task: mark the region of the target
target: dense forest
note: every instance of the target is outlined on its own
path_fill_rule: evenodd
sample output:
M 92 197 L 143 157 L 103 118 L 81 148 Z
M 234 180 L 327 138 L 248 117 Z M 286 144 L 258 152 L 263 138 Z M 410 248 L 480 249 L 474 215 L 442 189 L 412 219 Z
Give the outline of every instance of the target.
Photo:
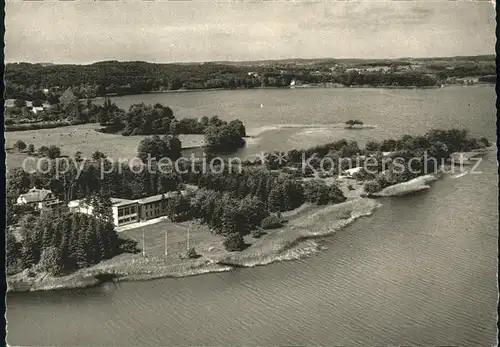
M 52 103 L 57 102 L 57 97 L 69 87 L 78 98 L 91 98 L 108 94 L 126 95 L 157 91 L 222 88 L 226 89 L 268 87 L 288 87 L 293 79 L 304 84 L 327 83 L 335 83 L 350 86 L 362 85 L 383 86 L 414 86 L 419 87 L 440 85 L 444 83 L 455 83 L 454 78 L 481 77 L 483 82 L 491 82 L 496 73 L 494 56 L 384 60 L 341 60 L 329 59 L 270 61 L 266 62 L 216 63 L 157 64 L 144 62 L 128 62 L 108 61 L 85 65 L 55 65 L 20 63 L 7 64 L 5 68 L 6 99 L 43 100 Z
M 16 238 L 12 229 L 8 230 L 6 237 L 7 274 L 18 272 L 35 265 L 39 271 L 45 271 L 55 275 L 65 274 L 97 263 L 103 260 L 109 259 L 123 252 L 137 252 L 136 243 L 131 240 L 119 238 L 112 223 L 105 219 L 78 213 L 68 213 L 56 218 L 49 215 L 41 216 L 36 216 L 32 214 L 24 214 L 20 221 L 16 232 L 21 237 Z

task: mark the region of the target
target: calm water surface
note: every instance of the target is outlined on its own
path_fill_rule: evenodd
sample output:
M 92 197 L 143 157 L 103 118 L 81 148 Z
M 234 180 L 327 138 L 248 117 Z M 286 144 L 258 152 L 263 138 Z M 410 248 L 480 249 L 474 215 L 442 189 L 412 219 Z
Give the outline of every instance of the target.
M 471 174 L 455 179 L 448 177 L 435 183 L 431 189 L 410 197 L 381 199 L 382 207 L 370 217 L 362 219 L 335 235 L 324 240 L 327 249 L 307 259 L 236 271 L 188 278 L 124 283 L 71 292 L 18 294 L 9 295 L 7 306 L 9 342 L 15 345 L 99 345 L 103 346 L 214 345 L 281 345 L 285 344 L 330 345 L 437 345 L 496 346 L 498 205 L 497 164 L 494 153 L 489 153 L 480 165 L 481 174 Z M 421 133 L 432 127 L 466 126 L 474 134 L 495 139 L 494 92 L 491 86 L 432 90 L 395 90 L 335 89 L 215 92 L 136 96 L 116 99 L 120 107 L 140 100 L 169 104 L 180 117 L 218 114 L 223 119 L 241 118 L 254 131 L 279 124 L 335 124 L 354 117 L 375 125 L 376 129 L 349 132 L 324 126 L 316 128 L 279 128 L 277 132 L 263 132 L 260 141 L 249 148 L 279 144 L 285 149 L 329 141 L 347 135 L 361 142 L 408 133 Z
M 450 87 L 438 89 L 392 90 L 387 89 L 331 88 L 253 90 L 177 93 L 161 93 L 114 98 L 113 102 L 127 110 L 131 104 L 143 102 L 147 104 L 161 103 L 172 108 L 177 118 L 211 116 L 216 115 L 220 118 L 228 121 L 238 118 L 243 121 L 250 135 L 260 134 L 259 138 L 249 140 L 247 148 L 241 151 L 240 155 L 253 155 L 257 152 L 272 150 L 288 150 L 292 148 L 305 148 L 330 141 L 344 138 L 356 140 L 361 144 L 368 140 L 401 136 L 405 134 L 421 134 L 432 128 L 466 127 L 475 135 L 495 137 L 495 92 L 493 86 L 475 86 L 471 87 Z M 350 119 L 358 119 L 377 128 L 358 131 L 339 129 L 338 125 Z

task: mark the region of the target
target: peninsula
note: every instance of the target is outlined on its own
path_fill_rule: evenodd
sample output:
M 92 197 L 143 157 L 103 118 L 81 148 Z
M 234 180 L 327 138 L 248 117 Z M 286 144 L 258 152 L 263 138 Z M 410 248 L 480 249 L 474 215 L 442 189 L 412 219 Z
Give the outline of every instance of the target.
M 112 278 L 119 280 L 139 280 L 173 276 L 178 277 L 217 271 L 228 271 L 235 267 L 249 267 L 308 255 L 322 248 L 316 239 L 338 231 L 358 218 L 370 215 L 380 204 L 372 197 L 406 194 L 429 188 L 428 184 L 442 175 L 441 170 L 459 152 L 483 152 L 491 145 L 486 138 L 471 138 L 465 130 L 432 130 L 423 136 L 410 136 L 369 143 L 360 149 L 355 141 L 342 140 L 304 150 L 292 150 L 284 155 L 269 152 L 265 162 L 246 162 L 239 173 L 225 171 L 209 172 L 182 170 L 175 174 L 142 173 L 138 178 L 125 167 L 112 169 L 100 179 L 97 167 L 106 158 L 98 158 L 86 164 L 82 173 L 83 181 L 76 178 L 75 172 L 68 172 L 64 181 L 55 179 L 55 171 L 29 174 L 19 169 L 9 173 L 7 206 L 9 226 L 7 241 L 8 286 L 10 291 L 31 291 L 91 286 Z M 84 204 L 76 210 L 63 201 L 83 198 Z M 304 167 L 301 157 L 317 155 Z M 157 138 L 151 144 L 160 146 L 155 151 L 164 148 Z M 32 189 L 25 193 L 33 185 L 47 187 L 43 190 Z M 402 165 L 411 165 L 412 170 L 399 170 Z M 151 208 L 141 207 L 140 203 L 151 204 Z M 154 224 L 156 218 L 168 219 Z M 325 166 L 326 162 L 340 165 Z M 154 180 L 160 185 L 150 185 Z

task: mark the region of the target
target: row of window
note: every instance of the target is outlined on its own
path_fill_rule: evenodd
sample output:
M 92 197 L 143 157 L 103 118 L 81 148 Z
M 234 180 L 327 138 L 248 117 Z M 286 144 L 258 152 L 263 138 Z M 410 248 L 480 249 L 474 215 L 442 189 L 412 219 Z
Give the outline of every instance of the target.
M 119 219 L 118 221 L 118 225 L 119 225 L 129 222 L 133 220 L 135 221 L 137 219 L 134 217 L 128 217 L 130 218 Z
M 127 207 L 122 209 L 118 209 L 118 215 L 119 217 L 122 216 L 136 213 L 136 206 L 131 206 L 133 207 Z
M 146 210 L 155 208 L 159 208 L 160 206 L 160 202 L 156 202 L 156 203 L 145 204 L 144 206 Z
M 155 209 L 154 211 L 149 212 L 145 212 L 145 216 L 148 217 L 153 217 L 158 216 L 160 215 L 160 211 L 159 209 Z
M 136 206 L 130 206 L 132 207 L 121 208 L 123 209 L 118 209 L 118 215 L 119 217 L 127 215 L 137 213 Z M 144 209 L 147 210 L 151 210 L 155 209 L 156 213 L 159 213 L 160 203 L 161 202 L 156 202 L 158 203 L 148 204 L 144 205 Z

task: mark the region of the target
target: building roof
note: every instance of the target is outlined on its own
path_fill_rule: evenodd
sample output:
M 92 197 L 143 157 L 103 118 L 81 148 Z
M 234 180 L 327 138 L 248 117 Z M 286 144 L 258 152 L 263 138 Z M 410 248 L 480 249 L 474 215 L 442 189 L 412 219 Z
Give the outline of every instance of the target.
M 110 198 L 113 207 L 116 207 L 128 205 L 138 202 L 135 200 L 131 200 L 119 198 Z M 84 199 L 80 199 L 78 200 L 72 200 L 67 203 L 70 208 L 79 207 L 80 205 L 84 205 Z
M 176 196 L 177 194 L 186 195 L 189 193 L 189 190 L 194 190 L 198 189 L 198 187 L 193 185 L 186 185 L 187 190 L 177 191 L 173 191 L 167 192 L 163 194 L 160 194 L 139 199 L 136 201 L 140 204 L 146 204 L 161 201 L 162 197 L 164 197 L 167 199 Z
M 159 194 L 159 195 L 150 196 L 136 201 L 140 204 L 145 204 L 157 202 L 162 200 L 163 194 Z M 167 196 L 167 194 L 165 194 L 165 199 Z
M 20 198 L 22 198 L 27 202 L 37 202 L 44 201 L 47 197 L 49 195 L 52 193 L 51 190 L 33 188 L 28 191 L 28 193 L 22 194 L 21 193 Z
M 147 204 L 161 201 L 164 196 L 167 199 L 177 195 L 179 192 L 181 195 L 185 195 L 189 192 L 186 190 L 181 191 L 171 191 L 164 194 L 160 194 L 143 198 L 135 200 L 131 200 L 120 198 L 111 198 L 112 206 L 117 207 L 125 206 L 137 203 L 140 204 Z M 73 200 L 68 203 L 68 207 L 76 207 L 81 204 L 82 200 Z M 186 185 L 189 190 L 198 189 L 198 187 L 193 185 Z
M 199 189 L 198 186 L 190 184 L 184 184 L 184 185 L 187 191 L 188 190 L 193 190 L 195 191 Z
M 140 204 L 145 204 L 157 202 L 162 200 L 163 197 L 168 198 L 170 198 L 176 195 L 177 195 L 178 191 L 172 191 L 164 194 L 160 194 L 152 196 L 147 197 L 136 201 Z M 184 195 L 186 193 L 183 191 L 179 193 Z
M 342 171 L 345 173 L 349 175 L 353 175 L 353 174 L 358 172 L 363 168 L 361 167 L 357 167 L 349 169 Z
M 137 203 L 137 200 L 131 200 L 119 198 L 111 198 L 112 206 L 120 207 L 121 206 L 129 205 L 135 203 Z
M 82 200 L 72 200 L 68 202 L 68 207 L 72 208 L 74 207 L 78 207 L 80 205 L 81 201 Z
M 65 201 L 59 200 L 55 200 L 53 201 L 47 202 L 46 207 L 62 206 L 66 206 L 66 205 Z
M 14 105 L 15 99 L 5 99 L 4 103 L 4 107 L 13 107 Z

